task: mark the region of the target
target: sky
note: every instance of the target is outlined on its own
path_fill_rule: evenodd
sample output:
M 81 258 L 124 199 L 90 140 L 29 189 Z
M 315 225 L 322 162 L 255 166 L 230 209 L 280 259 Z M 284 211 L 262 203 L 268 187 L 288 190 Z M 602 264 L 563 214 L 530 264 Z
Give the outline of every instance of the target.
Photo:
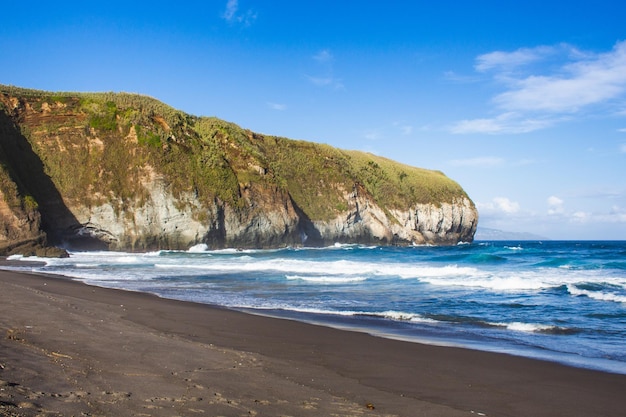
M 256 132 L 318 142 L 344 149 L 362 150 L 415 166 L 439 170 L 460 184 L 479 208 L 479 227 L 537 234 L 552 239 L 626 239 L 626 3 L 619 1 L 407 1 L 282 1 L 240 0 L 172 1 L 42 2 L 5 2 L 0 9 L 0 84 L 54 91 L 123 91 L 148 95 L 196 116 L 215 116 Z

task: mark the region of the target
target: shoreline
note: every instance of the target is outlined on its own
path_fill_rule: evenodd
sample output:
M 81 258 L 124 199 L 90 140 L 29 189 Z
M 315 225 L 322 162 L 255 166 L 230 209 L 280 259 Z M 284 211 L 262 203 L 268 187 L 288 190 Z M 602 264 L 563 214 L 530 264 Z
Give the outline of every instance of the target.
M 277 311 L 273 310 L 256 310 L 252 308 L 234 308 L 215 306 L 217 308 L 224 308 L 259 316 L 294 321 L 346 331 L 363 333 L 375 337 L 405 342 L 438 347 L 448 347 L 500 354 L 554 363 L 570 367 L 617 374 L 626 376 L 626 363 L 604 358 L 583 357 L 575 354 L 544 349 L 534 346 L 525 346 L 511 342 L 507 344 L 499 340 L 495 346 L 487 341 L 476 338 L 462 338 L 450 336 L 442 336 L 429 329 L 420 328 L 407 333 L 401 330 L 387 328 L 388 323 L 362 324 L 349 323 L 341 316 L 328 315 L 321 318 L 314 314 L 310 316 L 306 313 Z
M 309 313 L 305 311 L 272 309 L 260 309 L 252 307 L 231 307 L 208 303 L 191 299 L 166 297 L 155 293 L 113 286 L 102 286 L 68 276 L 33 271 L 28 269 L 20 270 L 19 267 L 27 267 L 44 266 L 45 262 L 29 260 L 12 260 L 0 258 L 0 266 L 13 266 L 19 269 L 7 271 L 53 277 L 82 283 L 86 285 L 113 289 L 124 291 L 146 293 L 160 298 L 201 304 L 220 309 L 224 309 L 262 317 L 285 320 L 290 320 L 347 331 L 363 333 L 377 337 L 413 343 L 443 347 L 451 347 L 503 354 L 538 360 L 551 362 L 583 369 L 626 375 L 626 362 L 622 362 L 608 358 L 584 356 L 562 351 L 546 349 L 537 346 L 527 345 L 499 340 L 495 345 L 487 339 L 467 337 L 443 336 L 436 330 L 425 327 L 411 329 L 410 331 L 402 330 L 397 326 L 390 328 L 388 322 L 382 323 L 378 322 L 374 319 L 365 324 L 362 320 L 356 320 L 352 317 L 347 318 L 341 315 Z
M 150 294 L 97 287 L 68 279 L 0 270 L 0 415 L 6 410 L 24 415 L 62 415 L 86 413 L 93 415 L 200 415 L 309 415 L 468 416 L 472 415 L 503 416 L 609 416 L 620 415 L 625 406 L 626 375 L 578 368 L 540 360 L 455 347 L 437 346 L 377 337 L 365 333 L 252 314 L 203 304 L 166 299 Z

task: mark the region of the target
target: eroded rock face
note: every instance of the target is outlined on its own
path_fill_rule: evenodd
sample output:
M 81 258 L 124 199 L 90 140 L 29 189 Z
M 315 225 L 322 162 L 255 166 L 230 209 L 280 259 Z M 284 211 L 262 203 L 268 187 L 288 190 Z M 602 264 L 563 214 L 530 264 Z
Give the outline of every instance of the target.
M 263 248 L 306 245 L 315 246 L 329 245 L 338 242 L 347 243 L 412 245 L 421 244 L 451 245 L 461 242 L 471 242 L 477 225 L 477 212 L 467 204 L 420 205 L 404 212 L 395 211 L 393 221 L 386 217 L 382 209 L 374 205 L 367 205 L 361 210 L 347 213 L 330 222 L 318 221 L 313 222 L 299 216 L 286 200 L 285 205 L 268 207 L 243 214 L 216 202 L 213 207 L 206 208 L 208 221 L 204 223 L 197 220 L 192 210 L 177 210 L 174 198 L 161 204 L 141 206 L 134 214 L 115 214 L 111 206 L 102 206 L 89 209 L 82 207 L 77 210 L 76 217 L 83 224 L 80 229 L 66 231 L 66 246 L 81 246 L 81 237 L 89 237 L 105 243 L 108 249 L 120 250 L 175 249 L 185 249 L 199 243 L 205 243 L 212 247 L 243 247 Z
M 37 210 L 25 210 L 21 207 L 17 206 L 12 207 L 7 203 L 4 192 L 0 191 L 0 241 L 15 241 L 33 239 L 38 237 L 41 233 L 41 221 L 40 216 Z
M 429 244 L 446 245 L 452 245 L 461 242 L 472 242 L 478 221 L 478 212 L 470 200 L 466 198 L 451 203 L 431 204 L 418 204 L 406 210 L 390 210 L 388 215 L 374 202 L 365 197 L 359 197 L 354 196 L 351 200 L 351 210 L 333 221 L 329 222 L 316 222 L 315 226 L 323 238 L 325 245 L 334 242 L 354 242 L 380 244 L 413 245 Z
M 176 199 L 166 188 L 162 181 L 155 180 L 145 185 L 150 197 L 134 208 L 118 212 L 109 204 L 95 207 L 70 207 L 82 227 L 77 230 L 66 230 L 64 243 L 70 246 L 81 236 L 93 238 L 106 243 L 110 249 L 123 250 L 170 249 L 186 249 L 198 243 L 205 243 L 214 248 L 231 247 L 246 247 L 265 248 L 301 244 L 298 228 L 299 218 L 287 195 L 276 190 L 258 192 L 248 189 L 244 191 L 250 205 L 244 209 L 237 210 L 216 200 L 210 205 L 203 205 L 192 196 L 188 195 L 182 199 Z
M 151 199 L 131 213 L 116 214 L 111 206 L 103 206 L 92 208 L 81 207 L 76 209 L 77 218 L 84 226 L 77 234 L 86 234 L 107 243 L 111 249 L 128 250 L 143 250 L 151 248 L 185 249 L 199 243 L 205 243 L 212 247 L 246 247 L 263 248 L 306 245 L 317 246 L 331 245 L 337 242 L 347 243 L 412 245 L 421 244 L 451 245 L 461 242 L 471 242 L 478 222 L 478 213 L 469 200 L 465 199 L 452 204 L 443 202 L 440 206 L 419 204 L 405 211 L 396 210 L 390 211 L 391 218 L 373 202 L 363 197 L 349 199 L 351 209 L 331 221 L 311 221 L 296 209 L 288 196 L 275 190 L 262 193 L 249 191 L 251 209 L 238 211 L 216 201 L 211 207 L 201 207 L 197 204 L 180 210 L 178 201 L 166 193 L 162 185 L 157 184 L 150 191 Z M 199 209 L 206 213 L 204 222 L 197 219 Z
M 447 244 L 453 244 L 461 242 L 471 242 L 475 233 L 478 222 L 478 212 L 470 200 L 466 198 L 462 198 L 452 203 L 442 203 L 438 205 L 430 204 L 418 204 L 409 211 L 394 214 L 400 221 L 402 226 L 402 230 L 410 230 L 420 234 L 423 240 L 418 243 Z

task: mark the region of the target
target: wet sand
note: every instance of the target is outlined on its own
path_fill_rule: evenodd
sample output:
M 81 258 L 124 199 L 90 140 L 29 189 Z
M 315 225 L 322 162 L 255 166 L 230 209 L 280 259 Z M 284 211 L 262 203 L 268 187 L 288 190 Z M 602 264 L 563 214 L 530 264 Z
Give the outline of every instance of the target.
M 163 299 L 146 294 L 100 288 L 58 278 L 0 271 L 0 415 L 16 416 L 358 416 L 622 416 L 626 407 L 626 375 L 586 370 L 538 360 L 458 348 L 433 346 L 385 339 L 360 333 L 253 315 L 204 305 Z

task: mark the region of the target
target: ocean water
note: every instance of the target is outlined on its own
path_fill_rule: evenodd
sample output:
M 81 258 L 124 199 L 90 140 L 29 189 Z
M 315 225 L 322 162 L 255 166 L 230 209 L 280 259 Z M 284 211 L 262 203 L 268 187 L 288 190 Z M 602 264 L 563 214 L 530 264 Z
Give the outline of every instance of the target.
M 63 275 L 93 285 L 153 293 L 163 297 L 213 304 L 260 314 L 367 332 L 381 336 L 424 343 L 458 346 L 539 358 L 584 367 L 626 374 L 626 241 L 570 241 L 518 242 L 484 241 L 450 247 L 369 247 L 354 245 L 336 245 L 332 247 L 270 250 L 208 250 L 203 244 L 186 251 L 161 251 L 148 253 L 74 252 L 66 259 L 40 259 L 46 265 L 34 267 L 26 263 L 16 269 Z

